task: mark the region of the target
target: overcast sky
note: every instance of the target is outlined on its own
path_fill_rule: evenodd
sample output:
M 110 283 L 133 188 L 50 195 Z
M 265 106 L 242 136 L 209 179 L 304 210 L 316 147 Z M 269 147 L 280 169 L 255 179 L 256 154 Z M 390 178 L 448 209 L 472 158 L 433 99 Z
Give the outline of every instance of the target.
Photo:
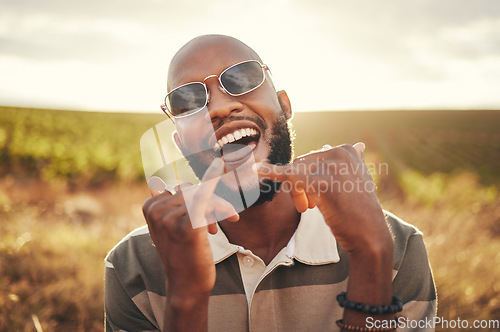
M 158 112 L 166 91 L 166 74 L 169 61 L 177 49 L 190 39 L 200 34 L 219 33 L 235 36 L 254 48 L 269 66 L 279 87 L 287 90 L 296 111 L 341 109 L 500 108 L 500 0 L 253 0 L 181 0 L 93 0 L 79 1 L 57 0 L 0 0 L 0 105 L 90 110 Z

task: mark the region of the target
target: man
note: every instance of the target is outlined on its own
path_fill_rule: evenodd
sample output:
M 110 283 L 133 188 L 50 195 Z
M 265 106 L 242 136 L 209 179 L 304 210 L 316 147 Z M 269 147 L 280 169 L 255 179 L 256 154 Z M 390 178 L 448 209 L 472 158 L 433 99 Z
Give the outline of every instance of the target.
M 301 157 L 291 163 L 291 140 L 287 122 L 292 116 L 290 101 L 284 91 L 276 92 L 267 68 L 253 50 L 238 40 L 226 36 L 208 35 L 193 39 L 178 51 L 169 67 L 166 110 L 176 124 L 175 140 L 202 182 L 200 186 L 184 185 L 174 194 L 168 191 L 158 192 L 144 203 L 143 210 L 148 225 L 133 232 L 118 244 L 106 258 L 106 284 L 105 288 L 106 329 L 134 331 L 156 330 L 175 331 L 322 331 L 348 330 L 385 331 L 393 330 L 398 304 L 393 295 L 399 296 L 404 304 L 403 311 L 396 316 L 414 320 L 432 319 L 436 309 L 436 295 L 422 235 L 418 230 L 383 211 L 375 194 L 373 181 L 363 162 L 363 144 L 322 149 Z M 238 214 L 229 196 L 213 194 L 221 185 L 228 192 L 251 191 L 256 185 L 261 192 L 258 201 Z M 242 166 L 237 187 L 223 178 L 231 165 Z M 213 136 L 197 127 L 196 117 L 211 124 Z M 255 185 L 251 179 L 257 172 L 261 180 Z M 214 214 L 226 218 L 214 224 Z

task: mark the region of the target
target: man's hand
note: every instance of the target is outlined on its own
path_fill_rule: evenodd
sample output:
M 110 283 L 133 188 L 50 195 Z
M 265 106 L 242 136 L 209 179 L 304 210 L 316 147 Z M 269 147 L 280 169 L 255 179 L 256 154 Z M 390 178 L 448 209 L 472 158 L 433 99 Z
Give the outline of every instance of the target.
M 217 229 L 216 224 L 211 222 L 215 212 L 231 216 L 228 220 L 237 221 L 239 216 L 230 204 L 214 194 L 219 179 L 224 173 L 224 166 L 221 159 L 215 159 L 207 170 L 200 184 L 196 186 L 185 184 L 173 195 L 167 191 L 162 193 L 156 192 L 156 196 L 149 199 L 143 204 L 143 212 L 147 222 L 153 242 L 161 259 L 167 278 L 167 297 L 166 322 L 172 330 L 203 330 L 206 325 L 207 306 L 210 293 L 215 283 L 215 267 L 206 232 L 216 233 Z M 185 199 L 193 200 L 192 208 L 188 212 Z M 204 225 L 194 229 L 193 225 Z M 183 196 L 187 191 L 189 198 Z
M 303 212 L 317 204 L 332 231 L 343 248 L 349 252 L 353 252 L 357 250 L 365 250 L 373 244 L 378 246 L 379 241 L 392 241 L 385 220 L 383 212 L 375 193 L 375 184 L 363 160 L 362 154 L 364 143 L 358 143 L 353 146 L 346 145 L 310 153 L 299 157 L 291 164 L 282 166 L 267 164 L 261 164 L 258 168 L 258 174 L 262 177 L 282 182 L 283 190 L 290 191 L 298 212 Z

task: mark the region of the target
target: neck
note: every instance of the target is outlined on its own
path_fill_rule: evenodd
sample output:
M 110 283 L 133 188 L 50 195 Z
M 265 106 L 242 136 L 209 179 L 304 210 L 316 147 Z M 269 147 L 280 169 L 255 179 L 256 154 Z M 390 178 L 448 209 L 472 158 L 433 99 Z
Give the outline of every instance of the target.
M 240 220 L 235 223 L 224 221 L 220 221 L 220 226 L 223 230 L 230 243 L 239 245 L 251 251 L 262 259 L 267 265 L 288 242 L 297 228 L 300 219 L 300 215 L 296 210 L 290 194 L 280 191 L 276 195 L 272 201 L 247 209 L 240 213 Z

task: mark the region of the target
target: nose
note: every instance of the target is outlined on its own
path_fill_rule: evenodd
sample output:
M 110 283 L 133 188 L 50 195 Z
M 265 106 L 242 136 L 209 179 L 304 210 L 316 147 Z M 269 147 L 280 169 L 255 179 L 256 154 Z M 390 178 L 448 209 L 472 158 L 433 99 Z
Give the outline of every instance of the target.
M 212 120 L 223 118 L 228 116 L 233 112 L 239 112 L 243 110 L 243 106 L 236 98 L 231 96 L 224 90 L 220 84 L 219 80 L 214 77 L 216 79 L 210 79 L 210 82 L 205 82 L 209 95 L 208 105 L 207 105 L 209 114 Z

